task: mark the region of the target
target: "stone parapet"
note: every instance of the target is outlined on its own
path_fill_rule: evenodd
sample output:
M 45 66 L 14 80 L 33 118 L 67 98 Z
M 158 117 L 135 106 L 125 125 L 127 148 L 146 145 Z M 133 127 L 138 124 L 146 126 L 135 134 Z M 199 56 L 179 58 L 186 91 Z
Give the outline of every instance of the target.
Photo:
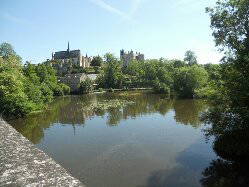
M 45 153 L 38 149 L 28 140 L 24 137 L 11 126 L 0 118 L 0 186 L 68 186 L 73 187 L 84 186 L 81 182 L 73 177 L 63 168 Z

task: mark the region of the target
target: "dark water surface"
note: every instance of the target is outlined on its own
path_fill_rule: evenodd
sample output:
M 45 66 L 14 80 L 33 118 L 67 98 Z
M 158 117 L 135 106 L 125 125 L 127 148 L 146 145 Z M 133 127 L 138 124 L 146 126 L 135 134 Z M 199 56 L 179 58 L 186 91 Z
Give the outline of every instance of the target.
M 90 187 L 100 186 L 113 187 L 131 186 L 148 187 L 159 187 L 163 186 L 172 187 L 179 187 L 177 186 L 190 187 L 201 186 L 200 181 L 203 171 L 216 156 L 212 149 L 211 141 L 206 143 L 202 130 L 204 128 L 198 117 L 200 113 L 206 110 L 208 106 L 204 101 L 198 100 L 167 100 L 164 96 L 141 92 L 97 94 L 59 98 L 53 103 L 48 111 L 11 122 L 15 128 L 42 150 L 52 157 L 65 168 L 74 176 Z

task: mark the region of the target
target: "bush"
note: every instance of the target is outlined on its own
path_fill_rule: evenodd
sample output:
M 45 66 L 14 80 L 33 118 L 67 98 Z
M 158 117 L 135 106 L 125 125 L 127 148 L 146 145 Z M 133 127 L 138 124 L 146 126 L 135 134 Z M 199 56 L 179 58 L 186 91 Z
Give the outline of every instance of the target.
M 55 96 L 61 96 L 70 94 L 70 87 L 62 83 L 58 84 L 57 84 L 54 89 L 53 91 Z
M 60 85 L 63 91 L 64 96 L 65 95 L 69 95 L 71 91 L 70 87 L 66 85 L 61 83 Z
M 206 70 L 204 68 L 197 65 L 193 65 L 193 66 L 184 67 L 180 68 L 175 77 L 174 85 L 174 89 L 179 97 L 186 98 L 193 98 L 195 95 L 195 91 L 205 86 L 206 83 L 207 85 L 208 78 L 208 74 Z
M 79 88 L 79 93 L 82 94 L 89 93 L 93 92 L 94 88 L 93 83 L 94 85 L 94 80 L 93 82 L 90 78 L 86 78 L 85 80 L 80 83 Z
M 162 82 L 160 82 L 157 80 L 158 81 L 154 81 L 154 87 L 153 88 L 156 93 L 160 93 L 170 95 L 170 87 L 166 84 Z

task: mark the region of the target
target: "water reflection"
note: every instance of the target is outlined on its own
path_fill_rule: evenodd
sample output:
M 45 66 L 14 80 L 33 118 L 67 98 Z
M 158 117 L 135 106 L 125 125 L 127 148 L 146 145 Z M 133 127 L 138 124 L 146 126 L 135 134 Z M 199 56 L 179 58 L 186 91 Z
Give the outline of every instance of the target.
M 15 128 L 35 144 L 39 148 L 51 156 L 74 176 L 80 180 L 88 186 L 106 186 L 110 187 L 115 186 L 142 186 L 146 187 L 159 186 L 200 186 L 201 173 L 205 167 L 207 167 L 210 161 L 216 157 L 213 152 L 210 145 L 205 143 L 205 138 L 201 136 L 201 124 L 198 118 L 201 112 L 206 110 L 208 106 L 204 101 L 198 100 L 170 100 L 161 95 L 157 95 L 145 92 L 122 92 L 118 93 L 95 94 L 80 96 L 74 96 L 58 98 L 49 108 L 47 111 L 40 114 L 32 115 L 24 119 L 19 119 L 11 123 L 16 124 Z
M 39 143 L 44 135 L 44 130 L 55 124 L 70 125 L 74 128 L 76 126 L 84 126 L 86 121 L 95 116 L 103 117 L 107 115 L 107 120 L 106 122 L 108 126 L 115 126 L 119 125 L 120 121 L 141 116 L 155 113 L 159 113 L 164 116 L 170 111 L 175 111 L 175 120 L 181 124 L 190 125 L 197 128 L 201 123 L 198 116 L 207 108 L 207 104 L 203 101 L 199 100 L 171 100 L 165 99 L 165 96 L 141 92 L 124 92 L 122 93 L 117 93 L 95 94 L 80 96 L 61 97 L 51 104 L 48 110 L 40 114 L 32 115 L 29 116 L 24 119 L 19 119 L 9 122 L 20 132 L 27 138 L 35 144 Z M 111 101 L 113 100 L 120 100 L 133 101 L 134 103 L 122 107 L 118 106 L 106 109 L 89 110 L 90 106 L 96 103 L 107 101 Z
M 199 127 L 202 123 L 199 118 L 200 112 L 206 111 L 204 110 L 207 109 L 207 105 L 205 105 L 203 100 L 195 100 L 197 101 L 189 100 L 177 100 L 177 102 L 174 102 L 174 107 L 173 105 L 175 112 L 175 120 L 180 123 L 187 125 L 190 125 L 194 127 Z
M 236 187 L 234 186 L 247 187 L 249 184 L 249 176 L 248 172 L 249 164 L 249 153 L 248 149 L 249 145 L 249 132 L 245 130 L 232 130 L 223 134 L 216 135 L 215 140 L 213 146 L 214 151 L 220 158 L 212 161 L 209 166 L 203 172 L 203 177 L 200 181 L 204 187 L 211 187 L 215 186 L 224 187 Z
M 213 160 L 207 168 L 202 172 L 203 176 L 200 182 L 205 187 L 238 187 L 249 187 L 249 175 L 248 171 L 249 165 L 249 129 L 246 127 L 241 128 L 240 126 L 230 126 L 230 128 L 225 128 L 221 126 L 218 122 L 228 126 L 225 122 L 229 122 L 229 120 L 220 121 L 216 120 L 223 114 L 216 113 L 215 115 L 209 116 L 208 120 L 212 124 L 210 128 L 206 130 L 208 136 L 214 136 L 215 139 L 213 145 L 213 149 L 215 153 L 219 156 L 219 159 Z M 232 115 L 227 117 L 227 119 L 232 119 L 230 118 Z
M 203 177 L 201 180 L 202 185 L 205 187 L 217 187 L 215 186 L 222 187 L 248 187 L 249 183 L 249 172 L 248 174 L 249 163 L 248 161 L 242 162 L 234 162 L 228 161 L 221 159 L 216 159 L 218 160 L 213 160 L 210 164 L 210 166 L 203 171 Z
M 201 177 L 202 167 L 206 165 L 208 165 L 209 161 L 213 154 L 213 152 L 208 149 L 207 148 L 206 142 L 204 140 L 200 140 L 183 151 L 177 156 L 176 160 L 178 164 L 177 166 L 171 169 L 168 169 L 160 170 L 152 172 L 150 176 L 147 180 L 147 184 L 142 187 L 183 187 L 181 186 L 188 187 L 199 187 L 200 185 L 199 181 Z

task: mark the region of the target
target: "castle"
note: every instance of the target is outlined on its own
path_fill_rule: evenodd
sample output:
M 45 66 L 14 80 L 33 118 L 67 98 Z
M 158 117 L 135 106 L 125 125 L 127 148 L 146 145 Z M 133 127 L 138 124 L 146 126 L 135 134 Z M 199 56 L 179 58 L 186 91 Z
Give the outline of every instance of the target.
M 123 65 L 124 67 L 128 67 L 131 61 L 132 62 L 134 60 L 140 61 L 144 61 L 145 59 L 145 58 L 144 54 L 138 53 L 136 51 L 135 55 L 134 52 L 132 50 L 127 52 L 126 52 L 122 49 L 120 52 L 120 60 L 123 61 Z
M 82 56 L 80 50 L 70 50 L 69 45 L 69 41 L 68 43 L 68 47 L 66 51 L 61 51 L 53 53 L 52 54 L 52 60 L 55 61 L 59 61 L 61 67 L 66 66 L 68 66 L 71 62 L 71 65 L 74 65 L 85 68 L 86 67 L 90 67 L 90 64 L 92 59 L 86 55 L 87 56 Z

